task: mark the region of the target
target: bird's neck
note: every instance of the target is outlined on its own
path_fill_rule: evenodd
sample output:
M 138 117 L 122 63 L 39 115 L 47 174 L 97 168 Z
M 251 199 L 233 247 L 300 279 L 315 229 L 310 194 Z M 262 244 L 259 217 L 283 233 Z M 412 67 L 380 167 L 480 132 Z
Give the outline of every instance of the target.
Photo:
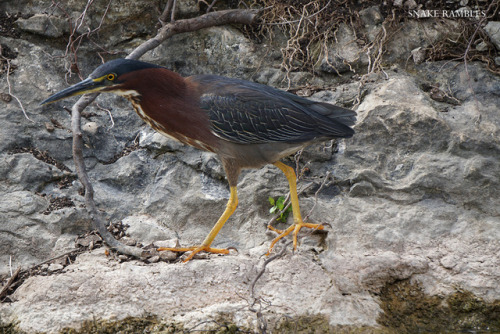
M 211 131 L 208 116 L 198 105 L 199 94 L 197 88 L 178 74 L 165 69 L 156 68 L 141 70 L 148 73 L 141 73 L 141 82 L 133 81 L 134 88 L 125 86 L 124 91 L 128 93 L 125 97 L 130 101 L 138 115 L 157 131 L 169 137 L 203 150 L 212 151 L 217 140 Z

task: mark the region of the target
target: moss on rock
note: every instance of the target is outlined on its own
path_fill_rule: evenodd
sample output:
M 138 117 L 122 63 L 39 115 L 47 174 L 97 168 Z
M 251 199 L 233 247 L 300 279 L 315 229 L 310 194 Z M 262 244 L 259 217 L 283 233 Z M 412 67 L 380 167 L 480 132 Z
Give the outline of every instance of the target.
M 414 284 L 407 280 L 402 280 L 386 286 L 381 290 L 381 306 L 384 311 L 378 320 L 379 324 L 388 329 L 393 329 L 399 332 L 413 333 L 432 332 L 485 331 L 495 332 L 500 330 L 500 300 L 489 303 L 467 291 L 458 291 L 446 297 L 426 295 L 419 284 Z

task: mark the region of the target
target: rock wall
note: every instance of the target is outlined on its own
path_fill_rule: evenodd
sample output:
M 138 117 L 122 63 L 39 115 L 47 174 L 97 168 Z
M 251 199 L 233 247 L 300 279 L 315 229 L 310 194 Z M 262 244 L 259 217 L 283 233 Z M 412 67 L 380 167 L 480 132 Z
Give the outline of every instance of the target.
M 238 185 L 240 206 L 215 240 L 215 247 L 236 247 L 238 254 L 194 260 L 186 264 L 162 261 L 155 263 L 106 256 L 103 248 L 89 251 L 63 264 L 26 279 L 0 306 L 0 325 L 15 324 L 19 331 L 59 332 L 64 328 L 85 328 L 85 322 L 94 319 L 111 322 L 128 318 L 153 318 L 171 330 L 221 328 L 230 324 L 242 330 L 280 332 L 317 329 L 320 333 L 345 328 L 410 331 L 439 329 L 433 319 L 447 329 L 499 329 L 498 306 L 500 295 L 500 114 L 500 79 L 481 63 L 437 62 L 407 63 L 412 50 L 445 37 L 441 26 L 429 21 L 408 21 L 391 39 L 386 56 L 392 65 L 360 79 L 351 69 L 365 70 L 369 60 L 352 56 L 361 51 L 347 25 L 328 53 L 316 77 L 304 72 L 291 73 L 293 87 L 336 87 L 314 92 L 310 98 L 350 107 L 358 97 L 356 135 L 351 139 L 311 147 L 302 154 L 301 165 L 308 169 L 299 183 L 301 208 L 309 221 L 328 224 L 327 233 L 303 235 L 296 253 L 289 245 L 285 255 L 265 265 L 265 253 L 274 235 L 265 229 L 270 218 L 268 198 L 287 194 L 287 183 L 280 171 L 271 166 L 243 172 Z M 69 33 L 68 16 L 77 21 L 87 1 L 66 1 L 64 12 L 49 1 L 7 1 L 2 3 L 1 54 L 11 60 L 0 60 L 0 125 L 0 274 L 6 276 L 17 267 L 27 268 L 74 249 L 76 237 L 91 229 L 71 154 L 70 116 L 64 107 L 71 107 L 72 99 L 42 108 L 38 103 L 51 94 L 80 80 L 77 75 L 68 76 L 65 53 Z M 103 94 L 86 111 L 83 120 L 86 165 L 95 188 L 96 202 L 108 221 L 129 224 L 128 237 L 146 245 L 156 241 L 178 239 L 183 246 L 200 243 L 224 209 L 229 194 L 222 168 L 216 157 L 162 137 L 142 122 L 125 99 Z M 213 73 L 243 78 L 275 86 L 286 86 L 285 74 L 280 70 L 282 40 L 255 42 L 235 27 L 217 27 L 175 36 L 141 58 L 170 68 L 182 74 Z M 82 41 L 78 51 L 78 69 L 84 78 L 101 62 L 95 50 L 107 50 L 106 59 L 123 56 L 154 33 L 157 8 L 149 1 L 112 1 L 104 17 L 107 2 L 90 7 L 78 33 L 90 32 L 102 23 L 100 32 Z M 411 290 L 429 310 L 427 298 L 438 298 L 432 314 L 424 314 L 418 306 L 408 308 L 408 314 L 397 319 L 392 302 L 406 300 L 401 286 Z M 379 30 L 382 23 L 378 7 L 373 7 L 362 14 L 367 31 Z M 182 18 L 198 13 L 196 3 L 187 2 L 178 15 Z M 469 297 L 454 303 L 457 291 Z M 449 27 L 460 30 L 456 22 L 449 20 Z M 418 39 L 423 30 L 431 39 Z M 23 114 L 17 99 L 22 103 L 29 120 Z M 347 62 L 353 66 L 331 68 Z M 266 272 L 254 283 L 260 270 Z M 446 323 L 435 314 L 446 315 Z

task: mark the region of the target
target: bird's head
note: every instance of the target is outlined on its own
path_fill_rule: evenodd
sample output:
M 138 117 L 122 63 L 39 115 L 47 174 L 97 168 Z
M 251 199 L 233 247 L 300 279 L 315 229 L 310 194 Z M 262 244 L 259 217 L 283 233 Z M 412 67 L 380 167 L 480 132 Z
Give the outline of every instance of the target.
M 160 66 L 135 60 L 125 59 L 116 59 L 105 63 L 100 66 L 91 73 L 88 78 L 51 96 L 42 102 L 41 105 L 44 105 L 73 96 L 97 92 L 111 92 L 120 93 L 127 89 L 127 84 L 135 75 L 128 75 L 138 71 L 137 74 L 139 74 L 141 70 L 151 68 L 161 68 Z

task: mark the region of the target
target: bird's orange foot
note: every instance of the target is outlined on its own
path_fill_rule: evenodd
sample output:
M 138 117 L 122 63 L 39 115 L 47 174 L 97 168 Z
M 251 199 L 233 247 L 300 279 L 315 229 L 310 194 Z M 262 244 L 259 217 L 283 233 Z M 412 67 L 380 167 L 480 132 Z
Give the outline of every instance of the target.
M 183 247 L 176 247 L 172 248 L 168 247 L 161 247 L 156 250 L 160 251 L 164 251 L 167 250 L 175 252 L 186 252 L 191 251 L 190 255 L 185 259 L 183 261 L 184 263 L 189 261 L 198 253 L 203 251 L 204 252 L 219 254 L 229 254 L 229 250 L 227 249 L 212 248 L 208 246 L 205 246 L 201 245 L 203 246 Z
M 285 230 L 280 230 L 268 225 L 268 228 L 273 231 L 278 233 L 279 235 L 272 241 L 266 256 L 269 256 L 273 248 L 278 241 L 292 232 L 293 232 L 293 246 L 295 251 L 297 248 L 297 236 L 300 229 L 304 227 L 313 229 L 318 230 L 323 230 L 324 226 L 320 224 L 314 224 L 301 222 L 295 223 Z

